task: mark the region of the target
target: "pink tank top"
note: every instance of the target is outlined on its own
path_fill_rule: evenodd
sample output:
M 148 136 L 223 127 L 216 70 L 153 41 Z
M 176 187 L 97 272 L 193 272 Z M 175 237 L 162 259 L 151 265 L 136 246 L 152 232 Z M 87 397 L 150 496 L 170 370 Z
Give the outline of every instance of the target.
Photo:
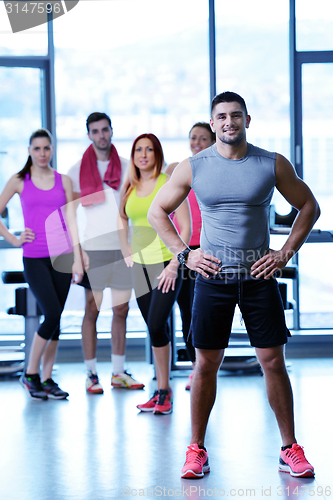
M 54 171 L 55 177 L 55 183 L 53 188 L 45 191 L 40 189 L 35 186 L 28 174 L 26 176 L 24 180 L 24 186 L 20 197 L 24 220 L 25 227 L 30 228 L 35 234 L 35 240 L 22 245 L 24 257 L 34 258 L 53 257 L 72 252 L 72 243 L 70 235 L 65 222 L 65 215 L 66 195 L 63 186 L 61 176 L 57 171 Z
M 189 242 L 189 246 L 200 246 L 200 237 L 202 222 L 200 209 L 194 192 L 191 188 L 187 198 L 189 202 L 192 221 L 192 233 L 191 238 Z M 179 231 L 179 228 L 176 216 L 173 221 L 178 231 Z

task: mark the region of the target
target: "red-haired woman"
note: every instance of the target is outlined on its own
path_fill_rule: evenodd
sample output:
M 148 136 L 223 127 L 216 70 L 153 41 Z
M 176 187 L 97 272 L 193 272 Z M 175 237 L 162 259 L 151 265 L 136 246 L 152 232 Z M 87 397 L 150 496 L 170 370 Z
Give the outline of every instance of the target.
M 157 137 L 152 134 L 143 134 L 136 139 L 132 147 L 130 164 L 128 175 L 123 187 L 119 223 L 119 229 L 122 252 L 126 263 L 128 267 L 133 267 L 134 287 L 139 308 L 147 325 L 151 341 L 155 364 L 157 383 L 157 389 L 147 403 L 136 405 L 142 411 L 151 411 L 155 414 L 168 414 L 172 412 L 172 391 L 169 384 L 170 366 L 170 333 L 168 323 L 168 319 L 181 285 L 181 276 L 178 272 L 179 262 L 167 248 L 147 221 L 147 214 L 150 206 L 158 190 L 168 181 L 169 177 L 161 172 L 164 162 L 162 147 Z M 185 242 L 189 242 L 191 231 L 191 225 L 189 209 L 187 202 L 178 207 L 176 211 L 180 235 Z M 131 244 L 128 246 L 129 219 L 132 223 L 131 230 Z

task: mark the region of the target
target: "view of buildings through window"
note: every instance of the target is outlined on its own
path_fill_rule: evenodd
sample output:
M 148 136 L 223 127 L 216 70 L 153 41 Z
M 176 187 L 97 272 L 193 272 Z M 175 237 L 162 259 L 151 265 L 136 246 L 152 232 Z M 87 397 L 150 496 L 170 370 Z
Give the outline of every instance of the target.
M 85 119 L 93 110 L 106 111 L 112 118 L 115 143 L 120 154 L 128 158 L 133 138 L 146 131 L 155 133 L 161 140 L 167 162 L 180 161 L 189 155 L 188 132 L 193 123 L 200 120 L 209 121 L 209 83 L 208 0 L 188 1 L 135 0 L 115 1 L 86 0 L 80 2 L 72 11 L 54 21 L 56 115 L 57 123 L 57 169 L 64 174 L 78 160 L 89 143 L 86 136 Z M 288 32 L 289 0 L 272 3 L 262 0 L 236 0 L 231 5 L 222 0 L 215 0 L 217 91 L 234 90 L 245 97 L 252 120 L 247 139 L 260 147 L 277 151 L 290 158 L 289 71 Z M 317 228 L 332 230 L 328 207 L 332 202 L 332 114 L 327 111 L 327 102 L 331 102 L 332 65 L 303 68 L 304 124 L 304 177 L 320 201 L 323 213 Z M 0 72 L 1 135 L 0 150 L 1 185 L 24 164 L 28 137 L 40 124 L 40 69 L 1 67 Z M 329 249 L 326 244 L 304 245 L 300 257 L 302 326 L 310 327 L 319 314 L 325 319 L 321 322 L 327 327 L 333 327 L 333 307 L 330 299 L 332 276 L 320 271 L 321 280 L 312 272 L 314 255 L 323 255 L 318 264 L 322 271 L 328 264 Z M 296 1 L 297 19 L 297 50 L 332 50 L 332 16 L 325 7 L 328 1 L 320 0 L 314 13 L 313 3 Z M 46 53 L 46 26 L 11 35 L 4 17 L 0 15 L 0 55 L 42 55 Z M 18 199 L 9 210 L 12 228 L 23 229 Z M 22 268 L 19 252 L 6 250 L 5 268 Z M 82 309 L 83 293 L 73 290 L 66 310 Z M 289 206 L 278 196 L 272 201 L 280 213 L 289 212 Z M 5 299 L 8 289 L 0 284 L 0 297 Z M 2 306 L 0 314 L 6 314 Z

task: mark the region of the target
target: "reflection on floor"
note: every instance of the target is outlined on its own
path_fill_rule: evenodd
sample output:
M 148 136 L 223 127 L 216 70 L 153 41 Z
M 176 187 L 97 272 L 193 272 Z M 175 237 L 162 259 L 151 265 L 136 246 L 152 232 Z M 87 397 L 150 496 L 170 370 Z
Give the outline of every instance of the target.
M 175 372 L 172 381 L 174 392 L 174 413 L 166 416 L 138 413 L 136 404 L 144 402 L 155 388 L 152 367 L 144 362 L 131 362 L 129 368 L 138 379 L 146 384 L 146 391 L 128 391 L 110 388 L 110 363 L 99 363 L 99 373 L 106 392 L 101 396 L 86 395 L 84 387 L 85 377 L 82 363 L 59 364 L 54 377 L 61 387 L 71 393 L 68 401 L 33 402 L 29 399 L 16 378 L 0 378 L 1 424 L 0 497 L 4 500 L 102 500 L 129 498 L 218 498 L 329 499 L 333 497 L 332 461 L 333 453 L 332 410 L 333 364 L 330 359 L 290 360 L 290 374 L 294 390 L 297 436 L 316 472 L 315 479 L 296 479 L 277 471 L 280 440 L 275 420 L 266 399 L 263 381 L 261 374 L 243 375 L 222 373 L 218 380 L 218 397 L 210 419 L 206 442 L 212 471 L 200 480 L 179 479 L 190 437 L 189 410 L 189 394 L 185 389 L 185 372 Z

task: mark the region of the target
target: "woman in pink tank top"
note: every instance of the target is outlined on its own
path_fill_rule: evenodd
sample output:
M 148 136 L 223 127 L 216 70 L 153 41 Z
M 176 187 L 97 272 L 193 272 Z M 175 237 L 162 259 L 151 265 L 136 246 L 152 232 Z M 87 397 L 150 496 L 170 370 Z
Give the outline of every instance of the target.
M 186 346 L 187 355 L 194 368 L 195 360 L 195 350 L 192 343 L 190 332 L 191 314 L 195 280 L 195 274 L 185 266 L 183 266 L 182 286 L 178 295 L 177 302 L 179 307 L 182 320 L 182 324 L 183 336 Z M 194 155 L 214 144 L 216 140 L 215 134 L 211 129 L 210 124 L 205 122 L 198 122 L 193 125 L 189 134 L 189 142 L 192 155 Z M 189 243 L 190 249 L 197 249 L 200 245 L 201 221 L 201 212 L 194 192 L 191 189 L 188 198 L 190 207 L 192 222 L 192 235 Z M 178 163 L 173 163 L 168 165 L 165 171 L 170 176 Z M 188 379 L 185 389 L 190 390 L 193 373 L 193 371 Z M 174 222 L 177 228 L 177 221 L 175 217 Z
M 20 195 L 25 227 L 25 229 L 18 238 L 13 234 L 0 222 L 0 234 L 15 247 L 23 247 L 23 256 L 24 276 L 32 291 L 44 316 L 44 320 L 34 335 L 29 358 L 26 362 L 26 370 L 19 380 L 32 399 L 40 400 L 55 399 L 64 399 L 69 395 L 52 380 L 52 370 L 56 356 L 60 329 L 60 321 L 71 282 L 76 283 L 82 279 L 83 269 L 74 209 L 72 201 L 72 186 L 69 177 L 61 175 L 49 166 L 54 148 L 52 144 L 52 137 L 48 130 L 40 129 L 33 133 L 29 142 L 29 156 L 25 167 L 9 180 L 0 196 L 0 212 L 4 210 L 8 202 L 16 193 Z M 42 360 L 42 377 L 38 374 Z

